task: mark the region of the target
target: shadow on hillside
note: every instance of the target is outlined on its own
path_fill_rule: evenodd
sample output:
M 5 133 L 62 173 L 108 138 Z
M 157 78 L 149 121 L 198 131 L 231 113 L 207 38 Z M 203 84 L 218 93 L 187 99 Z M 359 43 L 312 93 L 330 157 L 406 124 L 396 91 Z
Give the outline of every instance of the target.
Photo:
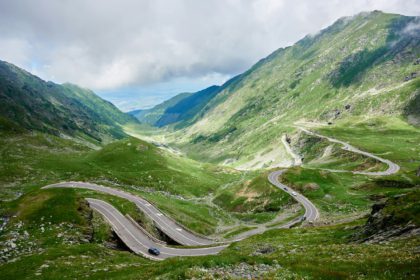
M 415 55 L 410 52 L 410 48 L 414 49 L 420 47 L 420 34 L 419 29 L 413 29 L 407 28 L 411 25 L 420 25 L 418 18 L 412 17 L 400 17 L 391 21 L 388 26 L 389 30 L 385 45 L 372 50 L 364 49 L 358 52 L 351 54 L 345 58 L 343 60 L 336 69 L 331 72 L 328 76 L 330 83 L 335 87 L 346 87 L 358 83 L 368 70 L 379 64 L 381 64 L 391 60 L 395 63 L 405 62 L 413 57 L 415 60 Z

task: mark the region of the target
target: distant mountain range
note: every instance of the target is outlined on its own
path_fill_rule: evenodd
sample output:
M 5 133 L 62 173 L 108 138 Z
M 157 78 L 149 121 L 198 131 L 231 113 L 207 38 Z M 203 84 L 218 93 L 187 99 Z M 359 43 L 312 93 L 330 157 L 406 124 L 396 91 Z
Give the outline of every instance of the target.
M 134 116 L 143 123 L 158 127 L 168 126 L 166 125 L 174 124 L 175 128 L 181 128 L 193 123 L 199 115 L 204 113 L 207 104 L 222 91 L 229 87 L 233 88 L 240 82 L 241 78 L 245 74 L 238 75 L 230 79 L 221 86 L 214 85 L 199 91 L 190 93 L 188 92 L 179 94 L 150 109 L 140 110 L 134 110 L 128 113 Z
M 315 35 L 307 36 L 290 47 L 279 49 L 257 63 L 247 71 L 231 79 L 220 86 L 212 86 L 194 93 L 182 93 L 150 109 L 139 110 L 124 114 L 113 105 L 97 96 L 92 91 L 70 84 L 57 84 L 45 81 L 9 63 L 0 60 L 0 129 L 38 131 L 81 138 L 95 142 L 105 142 L 124 137 L 123 125 L 139 121 L 165 130 L 165 141 L 184 150 L 189 156 L 219 163 L 225 163 L 238 167 L 245 165 L 259 167 L 277 163 L 275 158 L 287 159 L 288 155 L 279 142 L 282 135 L 295 132 L 295 123 L 305 121 L 329 123 L 352 117 L 362 117 L 366 119 L 379 116 L 401 116 L 414 125 L 420 125 L 420 83 L 418 78 L 420 66 L 420 18 L 390 14 L 374 11 L 340 19 L 332 25 Z M 268 150 L 276 158 L 264 156 Z
M 193 157 L 220 163 L 224 162 L 236 166 L 251 163 L 257 166 L 274 164 L 274 158 L 264 159 L 264 153 L 268 150 L 278 154 L 278 158 L 286 158 L 287 154 L 281 146 L 280 137 L 286 133 L 293 133 L 295 123 L 299 121 L 330 123 L 353 117 L 362 117 L 366 119 L 377 116 L 401 116 L 414 125 L 420 125 L 420 83 L 418 77 L 420 73 L 420 17 L 411 17 L 373 11 L 339 19 L 332 25 L 315 35 L 309 35 L 290 47 L 279 49 L 257 63 L 250 69 L 219 87 L 214 86 L 199 92 L 179 95 L 149 110 L 143 111 L 136 115 L 140 121 L 159 127 L 165 127 L 165 141 L 181 148 Z
M 100 142 L 121 138 L 126 136 L 120 125 L 130 122 L 138 122 L 135 118 L 123 113 L 112 104 L 102 99 L 90 90 L 70 84 L 59 85 L 52 82 L 47 82 L 7 62 L 0 61 L 0 129 L 15 131 L 39 131 L 59 135 L 82 138 L 89 141 Z
M 205 109 L 206 104 L 210 102 L 213 98 L 225 88 L 228 83 L 226 83 L 222 86 L 218 86 L 214 85 L 200 91 L 191 93 L 182 93 L 158 105 L 151 109 L 143 110 L 135 110 L 128 113 L 139 119 L 140 121 L 154 126 L 161 127 L 172 124 L 179 124 L 174 127 L 180 128 L 194 122 L 197 115 Z

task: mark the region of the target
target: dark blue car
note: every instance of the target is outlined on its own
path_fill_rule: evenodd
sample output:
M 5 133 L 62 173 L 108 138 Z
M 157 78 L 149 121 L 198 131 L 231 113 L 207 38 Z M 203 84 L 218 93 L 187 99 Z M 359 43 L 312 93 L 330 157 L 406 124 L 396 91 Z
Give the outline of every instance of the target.
M 155 255 L 159 255 L 160 253 L 160 251 L 156 248 L 152 248 L 154 247 L 150 248 L 149 247 L 148 251 L 150 254 Z

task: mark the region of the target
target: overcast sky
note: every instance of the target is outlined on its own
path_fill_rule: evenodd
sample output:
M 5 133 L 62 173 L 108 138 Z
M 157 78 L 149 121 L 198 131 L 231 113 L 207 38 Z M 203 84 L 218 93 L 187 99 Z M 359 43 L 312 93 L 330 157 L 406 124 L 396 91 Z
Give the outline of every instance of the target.
M 292 44 L 307 34 L 314 33 L 331 24 L 338 18 L 363 11 L 380 10 L 408 15 L 420 15 L 420 0 L 414 0 L 254 0 L 165 0 L 35 0 L 0 0 L 0 59 L 14 63 L 45 79 L 60 83 L 71 82 L 94 90 L 124 110 L 149 107 L 179 92 L 197 90 L 213 84 L 221 84 L 227 79 L 245 70 L 257 61 L 278 48 Z

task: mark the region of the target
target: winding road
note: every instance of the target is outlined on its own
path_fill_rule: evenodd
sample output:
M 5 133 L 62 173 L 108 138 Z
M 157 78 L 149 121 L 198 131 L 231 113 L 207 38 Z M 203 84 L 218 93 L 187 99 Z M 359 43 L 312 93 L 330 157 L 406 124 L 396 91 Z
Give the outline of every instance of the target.
M 126 217 L 113 206 L 104 201 L 96 199 L 88 198 L 87 200 L 91 208 L 97 211 L 104 216 L 115 232 L 127 246 L 131 250 L 135 253 L 146 257 L 153 260 L 163 260 L 170 257 L 187 256 L 196 256 L 213 255 L 218 253 L 229 245 L 224 245 L 212 247 L 200 248 L 174 248 L 163 245 L 154 241 L 139 228 L 139 225 L 135 224 Z M 159 248 L 160 253 L 157 257 L 148 253 L 148 249 L 152 247 Z
M 200 248 L 176 248 L 170 247 L 150 236 L 140 225 L 126 217 L 113 206 L 105 201 L 91 198 L 87 198 L 90 207 L 104 216 L 115 232 L 127 246 L 135 253 L 146 257 L 153 260 L 161 260 L 172 257 L 181 256 L 200 256 L 217 254 L 232 242 L 238 241 L 253 235 L 261 233 L 269 229 L 278 228 L 289 228 L 294 225 L 303 221 L 312 223 L 319 218 L 319 211 L 311 201 L 301 194 L 295 191 L 291 188 L 279 182 L 279 176 L 286 170 L 277 170 L 269 174 L 268 179 L 270 183 L 285 192 L 289 194 L 304 207 L 305 211 L 304 215 L 285 224 L 274 227 L 269 227 L 263 226 L 243 233 L 233 240 L 229 240 L 224 244 L 192 232 L 185 228 L 163 213 L 148 201 L 136 195 L 120 190 L 92 183 L 78 182 L 64 182 L 50 185 L 43 187 L 44 189 L 53 188 L 76 188 L 87 189 L 105 193 L 120 197 L 128 200 L 136 204 L 139 209 L 152 220 L 159 229 L 172 239 L 182 245 L 191 246 L 203 246 Z M 375 175 L 389 175 L 398 172 L 400 167 L 396 164 L 390 161 L 360 150 L 345 142 L 341 141 L 315 133 L 303 128 L 298 128 L 307 133 L 319 137 L 324 138 L 332 142 L 342 144 L 344 149 L 376 159 L 388 165 L 387 171 L 373 172 L 352 172 L 356 174 Z M 158 248 L 160 252 L 159 256 L 152 255 L 147 252 L 150 247 Z
M 343 141 L 338 140 L 330 137 L 324 136 L 301 127 L 297 127 L 302 131 L 310 135 L 316 136 L 320 138 L 324 138 L 333 143 L 337 143 L 343 145 L 342 149 L 363 155 L 377 160 L 389 166 L 385 171 L 370 172 L 356 171 L 352 171 L 353 174 L 357 174 L 377 176 L 384 176 L 391 175 L 396 173 L 400 170 L 400 166 L 396 164 L 389 160 L 379 157 L 368 152 L 363 151 Z M 346 172 L 348 171 L 334 170 L 330 171 L 342 172 Z
M 305 215 L 304 213 L 303 218 L 307 221 L 311 223 L 315 221 L 319 216 L 319 212 L 313 203 L 304 196 L 278 181 L 279 176 L 286 170 L 279 170 L 273 172 L 269 174 L 268 179 L 270 182 L 272 184 L 286 192 L 287 192 L 297 201 L 303 206 L 305 210 Z
M 77 182 L 64 182 L 62 183 L 54 184 L 43 187 L 44 188 L 77 188 L 93 190 L 109 194 L 123 198 L 135 203 L 138 208 L 153 221 L 158 228 L 173 240 L 180 244 L 190 246 L 197 246 L 210 245 L 214 243 L 214 241 L 191 232 L 177 223 L 172 219 L 165 215 L 158 209 L 148 201 L 136 195 L 117 189 L 91 183 Z
M 228 246 L 229 243 L 239 241 L 253 235 L 261 233 L 269 229 L 280 228 L 288 228 L 305 220 L 312 222 L 316 220 L 319 216 L 318 210 L 307 198 L 302 195 L 297 193 L 292 189 L 279 182 L 278 177 L 286 170 L 279 170 L 269 174 L 268 178 L 271 183 L 283 191 L 287 192 L 297 201 L 302 204 L 305 209 L 305 214 L 301 217 L 295 219 L 285 224 L 275 227 L 260 227 L 256 229 L 245 232 L 235 239 L 229 240 L 224 244 L 201 236 L 186 229 L 167 216 L 146 200 L 136 195 L 120 190 L 92 183 L 78 182 L 64 182 L 50 185 L 43 187 L 43 189 L 56 188 L 78 188 L 92 190 L 117 196 L 128 200 L 136 204 L 137 207 L 152 220 L 158 228 L 172 239 L 182 245 L 191 246 L 208 246 L 201 248 L 174 248 L 167 246 L 161 242 L 157 242 L 139 225 L 125 216 L 113 206 L 105 201 L 91 198 L 87 198 L 90 207 L 103 215 L 114 231 L 126 245 L 131 250 L 135 253 L 146 257 L 153 260 L 162 260 L 170 257 L 181 256 L 199 256 L 216 254 Z M 147 252 L 150 247 L 158 248 L 161 253 L 157 256 L 152 255 Z

